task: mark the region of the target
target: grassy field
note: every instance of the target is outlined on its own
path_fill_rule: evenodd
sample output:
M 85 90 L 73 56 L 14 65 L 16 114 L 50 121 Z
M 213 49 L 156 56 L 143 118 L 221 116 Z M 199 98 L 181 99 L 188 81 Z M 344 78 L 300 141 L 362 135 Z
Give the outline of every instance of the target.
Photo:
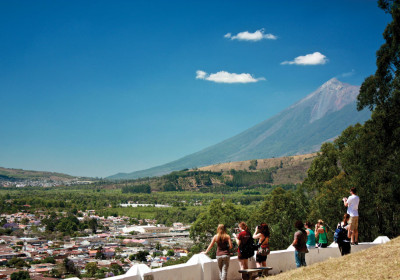
M 274 280 L 288 279 L 311 280 L 344 279 L 400 279 L 400 237 L 398 237 L 385 244 L 379 245 L 360 252 L 333 259 L 306 267 L 293 270 L 274 276 L 263 279 Z

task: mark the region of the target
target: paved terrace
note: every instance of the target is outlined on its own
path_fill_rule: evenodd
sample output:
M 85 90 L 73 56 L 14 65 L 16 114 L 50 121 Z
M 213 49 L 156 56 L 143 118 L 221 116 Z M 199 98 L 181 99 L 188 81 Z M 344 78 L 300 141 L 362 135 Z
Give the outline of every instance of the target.
M 155 269 L 150 269 L 147 265 L 141 264 L 132 266 L 126 274 L 108 278 L 108 280 L 219 280 L 219 274 L 216 260 L 211 259 L 207 256 L 203 254 L 196 254 L 187 263 Z M 296 268 L 294 256 L 294 249 L 291 245 L 287 250 L 272 251 L 267 260 L 267 266 L 272 267 L 270 274 L 278 274 Z M 308 265 L 320 262 L 331 258 L 340 257 L 340 253 L 336 243 L 332 243 L 328 248 L 318 249 L 320 248 L 312 249 L 306 256 L 306 261 Z M 389 241 L 388 237 L 382 236 L 377 238 L 372 242 L 366 242 L 352 247 L 352 253 L 358 252 L 379 244 L 385 243 Z M 228 279 L 233 280 L 240 280 L 242 276 L 238 273 L 239 267 L 237 257 L 231 257 Z M 249 268 L 256 267 L 254 258 L 249 260 Z

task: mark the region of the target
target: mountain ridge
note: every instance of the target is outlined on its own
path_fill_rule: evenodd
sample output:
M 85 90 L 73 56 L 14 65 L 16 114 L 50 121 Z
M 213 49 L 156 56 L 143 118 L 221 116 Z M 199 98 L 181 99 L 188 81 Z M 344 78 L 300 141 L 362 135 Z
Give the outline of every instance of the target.
M 297 102 L 275 115 L 234 136 L 214 145 L 166 164 L 143 170 L 130 173 L 119 173 L 107 178 L 112 179 L 133 179 L 143 177 L 160 176 L 170 172 L 189 168 L 205 166 L 223 162 L 251 160 L 252 159 L 277 157 L 310 153 L 317 151 L 322 143 L 333 139 L 339 135 L 344 129 L 353 124 L 366 121 L 370 116 L 370 112 L 366 110 L 360 112 L 356 111 L 356 99 L 360 87 L 340 82 L 337 78 L 332 78 L 316 90 Z

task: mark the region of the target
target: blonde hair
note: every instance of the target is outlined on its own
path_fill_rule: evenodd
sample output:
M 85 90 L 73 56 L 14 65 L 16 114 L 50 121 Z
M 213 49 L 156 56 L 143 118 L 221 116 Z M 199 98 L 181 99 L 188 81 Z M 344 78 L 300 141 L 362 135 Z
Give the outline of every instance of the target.
M 324 225 L 324 221 L 321 219 L 319 219 L 318 222 L 320 225 Z
M 229 237 L 229 236 L 226 231 L 226 228 L 224 224 L 219 224 L 217 228 L 217 241 L 220 242 L 221 242 L 228 239 Z

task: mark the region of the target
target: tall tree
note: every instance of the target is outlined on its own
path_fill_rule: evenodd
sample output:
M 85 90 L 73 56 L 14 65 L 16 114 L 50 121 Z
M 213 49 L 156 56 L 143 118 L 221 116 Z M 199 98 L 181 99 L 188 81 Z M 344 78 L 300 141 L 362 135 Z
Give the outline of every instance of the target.
M 351 187 L 357 187 L 361 200 L 359 208 L 360 216 L 360 239 L 370 241 L 382 234 L 392 237 L 398 236 L 400 232 L 400 93 L 400 0 L 378 0 L 379 6 L 392 17 L 392 21 L 387 26 L 383 34 L 385 42 L 377 52 L 377 69 L 374 75 L 369 76 L 362 84 L 358 98 L 357 109 L 361 110 L 365 108 L 372 110 L 371 118 L 363 125 L 358 124 L 347 128 L 333 144 L 328 144 L 322 147 L 323 152 L 314 162 L 308 173 L 309 177 L 303 184 L 317 192 L 314 203 L 320 214 L 325 214 L 331 221 L 340 211 L 341 203 L 340 198 L 348 194 L 347 190 Z M 328 159 L 335 158 L 328 154 L 336 156 L 336 163 Z

